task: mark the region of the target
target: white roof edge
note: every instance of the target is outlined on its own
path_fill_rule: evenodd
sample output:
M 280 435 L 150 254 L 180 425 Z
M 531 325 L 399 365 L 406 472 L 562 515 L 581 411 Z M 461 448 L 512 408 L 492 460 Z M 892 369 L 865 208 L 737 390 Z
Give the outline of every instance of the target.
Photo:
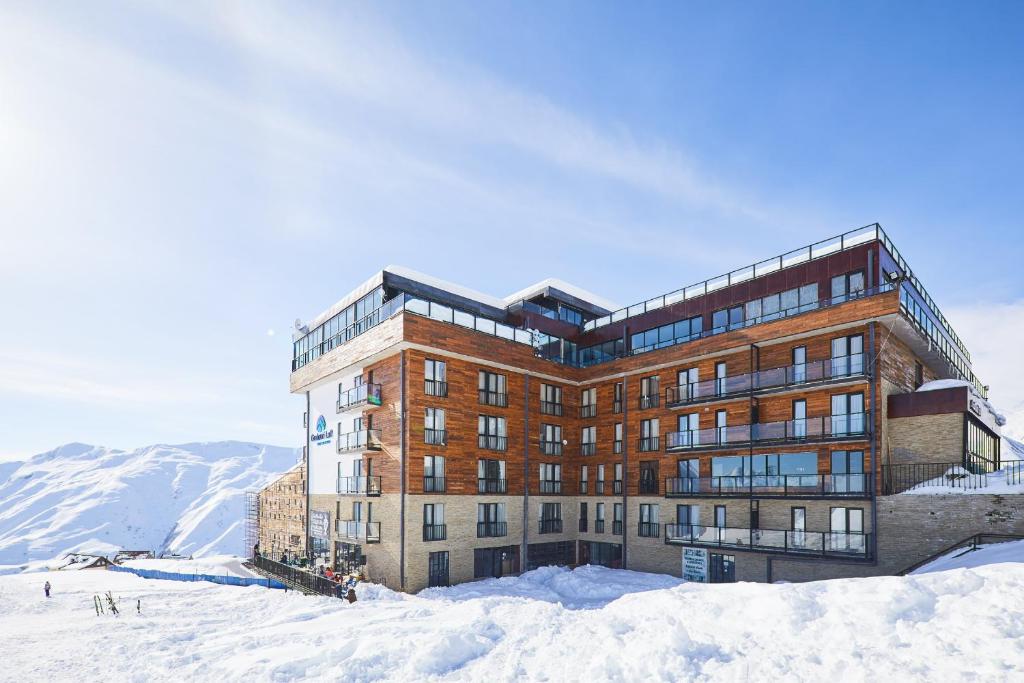
M 369 278 L 325 311 L 305 323 L 310 331 L 315 328 L 341 311 L 346 307 L 374 289 L 383 282 L 383 269 Z
M 616 311 L 623 307 L 616 303 L 575 285 L 556 278 L 547 278 L 507 296 L 504 300 L 506 305 L 514 303 L 523 299 L 529 299 L 548 287 L 560 290 L 572 296 L 605 309 L 610 312 Z
M 384 271 L 419 282 L 423 284 L 503 310 L 507 307 L 507 301 L 443 279 L 428 275 L 400 265 L 389 265 L 384 268 Z

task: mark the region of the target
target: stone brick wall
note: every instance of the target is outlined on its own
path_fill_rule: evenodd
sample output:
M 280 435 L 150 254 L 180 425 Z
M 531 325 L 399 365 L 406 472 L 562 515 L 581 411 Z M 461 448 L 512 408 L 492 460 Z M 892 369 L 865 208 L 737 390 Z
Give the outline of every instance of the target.
M 259 492 L 259 541 L 261 553 L 278 559 L 283 551 L 299 554 L 305 552 L 305 500 L 306 486 L 305 467 L 303 463 L 286 473 Z
M 963 432 L 964 417 L 960 412 L 950 414 L 930 415 L 889 419 L 887 427 L 887 441 L 883 446 L 886 452 L 885 462 L 894 464 L 922 462 L 945 463 L 962 463 L 964 453 Z

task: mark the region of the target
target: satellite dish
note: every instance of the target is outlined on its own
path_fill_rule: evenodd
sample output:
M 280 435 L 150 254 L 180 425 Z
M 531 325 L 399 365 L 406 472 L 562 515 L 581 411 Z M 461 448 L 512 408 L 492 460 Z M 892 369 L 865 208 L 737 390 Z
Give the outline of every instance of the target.
M 900 279 L 900 275 L 896 270 L 891 272 L 887 273 L 887 279 L 891 281 L 891 282 L 895 282 Z
M 302 323 L 301 319 L 297 318 L 296 318 L 294 322 L 294 325 L 295 329 L 301 331 L 302 327 Z
M 568 441 L 565 439 L 563 439 L 563 446 L 564 446 L 568 445 Z

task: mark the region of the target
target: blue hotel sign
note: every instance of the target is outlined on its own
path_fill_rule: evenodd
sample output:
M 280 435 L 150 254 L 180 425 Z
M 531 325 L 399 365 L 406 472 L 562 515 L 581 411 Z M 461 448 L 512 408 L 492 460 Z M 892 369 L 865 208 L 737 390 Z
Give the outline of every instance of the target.
M 316 431 L 310 435 L 310 440 L 311 444 L 319 446 L 329 444 L 334 435 L 334 429 L 328 429 L 326 421 L 323 415 L 320 415 L 315 425 Z

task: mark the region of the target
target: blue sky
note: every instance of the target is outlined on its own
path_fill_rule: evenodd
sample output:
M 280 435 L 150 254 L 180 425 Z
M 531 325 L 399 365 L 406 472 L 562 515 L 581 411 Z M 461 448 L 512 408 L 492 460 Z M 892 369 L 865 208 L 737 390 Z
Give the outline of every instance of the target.
M 552 275 L 629 304 L 873 221 L 882 223 L 967 341 L 998 406 L 1024 414 L 1024 370 L 1017 351 L 1024 328 L 1024 278 L 1020 277 L 1024 111 L 1024 6 L 1019 3 L 511 3 L 489 2 L 316 4 L 7 2 L 0 15 L 0 456 L 26 455 L 72 440 L 115 446 L 234 438 L 297 446 L 298 400 L 287 393 L 291 320 L 313 317 L 385 264 L 398 263 L 500 296 Z

